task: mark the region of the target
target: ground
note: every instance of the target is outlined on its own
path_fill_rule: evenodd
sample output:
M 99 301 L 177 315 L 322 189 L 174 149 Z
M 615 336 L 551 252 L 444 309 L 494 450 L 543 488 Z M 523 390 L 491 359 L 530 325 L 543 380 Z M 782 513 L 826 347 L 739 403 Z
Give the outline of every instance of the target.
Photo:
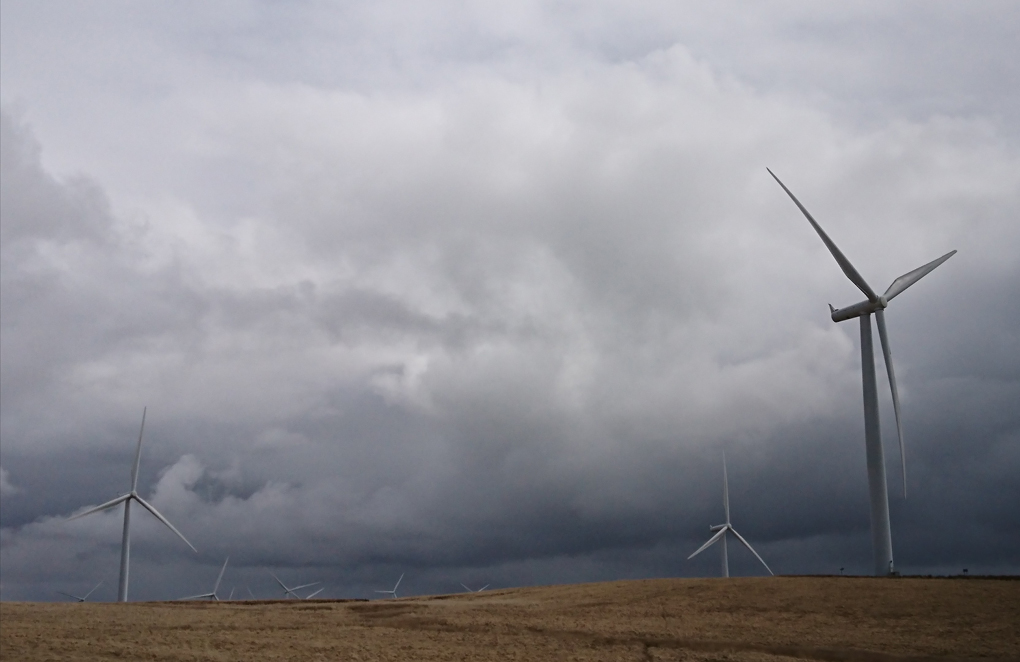
M 781 577 L 736 579 L 668 579 L 495 590 L 480 593 L 364 601 L 272 601 L 112 603 L 0 603 L 0 658 L 5 661 L 78 660 L 156 660 L 168 662 L 246 660 L 695 660 L 772 661 L 796 659 L 823 660 L 1020 660 L 1020 581 L 993 579 Z

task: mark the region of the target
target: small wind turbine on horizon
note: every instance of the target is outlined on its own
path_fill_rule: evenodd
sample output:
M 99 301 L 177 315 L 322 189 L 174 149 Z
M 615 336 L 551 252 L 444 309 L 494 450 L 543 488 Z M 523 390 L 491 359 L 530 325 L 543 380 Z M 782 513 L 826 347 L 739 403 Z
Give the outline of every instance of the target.
M 728 557 L 726 536 L 727 532 L 732 533 L 763 565 L 769 571 L 770 575 L 775 575 L 762 558 L 752 547 L 733 527 L 731 523 L 728 490 L 728 482 L 725 455 L 723 453 L 723 475 L 725 523 L 710 527 L 710 531 L 716 532 L 708 541 L 687 558 L 690 560 L 715 543 L 721 540 L 722 577 L 729 577 Z
M 870 501 L 871 527 L 876 577 L 894 573 L 886 473 L 880 427 L 871 319 L 871 314 L 875 315 L 892 397 L 901 461 L 903 492 L 905 499 L 907 492 L 904 438 L 902 428 L 898 392 L 884 317 L 884 310 L 890 301 L 954 255 L 957 251 L 953 250 L 934 260 L 895 279 L 882 296 L 878 296 L 795 196 L 769 168 L 769 173 L 784 190 L 810 223 L 849 280 L 868 298 L 864 301 L 838 310 L 829 304 L 831 318 L 835 323 L 859 317 L 860 323 L 865 439 Z
M 284 598 L 293 597 L 299 599 L 306 599 L 296 593 L 296 591 L 301 589 L 306 588 L 320 584 L 322 582 L 314 582 L 293 587 L 287 587 L 274 573 L 270 572 L 269 573 L 284 590 Z M 323 590 L 321 588 L 309 596 L 310 597 L 317 594 Z
M 397 597 L 397 589 L 405 573 L 402 573 L 400 577 L 392 590 L 377 590 L 374 592 L 378 593 L 391 594 L 395 600 Z
M 465 584 L 461 583 L 459 584 L 468 592 L 481 592 L 485 590 L 485 589 L 489 587 L 489 583 L 484 586 L 476 590 L 468 587 Z
M 130 548 L 130 507 L 132 501 L 136 501 L 173 532 L 194 551 L 198 553 L 192 544 L 162 515 L 151 505 L 139 496 L 137 492 L 138 475 L 146 412 L 147 408 L 143 408 L 143 415 L 131 477 L 131 488 L 130 492 L 105 503 L 68 518 L 69 521 L 112 508 L 122 503 L 124 504 L 124 518 L 118 594 L 118 602 L 127 602 L 128 588 Z
M 180 598 L 180 600 L 189 600 L 210 599 L 215 601 L 219 601 L 217 594 L 218 589 L 229 561 L 229 555 L 225 561 L 218 576 L 212 592 L 208 593 Z M 231 598 L 233 594 L 233 589 L 231 592 Z
M 85 602 L 90 595 L 104 582 L 102 580 L 94 586 L 90 591 L 83 596 L 79 596 L 68 593 L 61 591 L 56 591 L 60 594 L 74 599 L 78 602 Z

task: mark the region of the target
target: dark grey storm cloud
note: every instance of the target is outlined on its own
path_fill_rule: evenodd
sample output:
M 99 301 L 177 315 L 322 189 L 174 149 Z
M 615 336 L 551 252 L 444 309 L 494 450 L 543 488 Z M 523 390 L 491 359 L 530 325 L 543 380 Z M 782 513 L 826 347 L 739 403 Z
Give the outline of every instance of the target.
M 278 7 L 275 3 L 164 5 L 5 2 L 2 7 L 0 458 L 2 598 L 42 599 L 107 578 L 105 599 L 115 590 L 120 525 L 116 512 L 67 522 L 70 513 L 126 491 L 141 408 L 149 406 L 140 490 L 200 548 L 196 556 L 156 522 L 137 517 L 131 596 L 161 599 L 202 592 L 229 554 L 228 585 L 270 596 L 269 567 L 294 582 L 326 580 L 328 596 L 367 596 L 405 572 L 408 592 L 454 591 L 461 583 L 503 585 L 717 572 L 715 554 L 684 560 L 721 516 L 721 454 L 728 453 L 734 521 L 778 573 L 867 571 L 871 564 L 856 323 L 831 324 L 824 304 L 847 305 L 861 298 L 764 168 L 769 165 L 792 187 L 875 288 L 955 247 L 960 253 L 894 302 L 888 313 L 906 424 L 910 497 L 892 499 L 894 548 L 903 572 L 1018 572 L 1020 537 L 1013 505 L 1020 500 L 1020 259 L 1020 151 L 1015 134 L 1016 84 L 1016 12 L 1010 5 L 829 8 L 797 3 L 695 6 L 524 4 L 513 9 L 380 3 Z M 895 444 L 887 444 L 891 494 L 901 489 Z M 760 572 L 737 551 L 734 572 Z M 882 391 L 886 440 L 895 431 Z

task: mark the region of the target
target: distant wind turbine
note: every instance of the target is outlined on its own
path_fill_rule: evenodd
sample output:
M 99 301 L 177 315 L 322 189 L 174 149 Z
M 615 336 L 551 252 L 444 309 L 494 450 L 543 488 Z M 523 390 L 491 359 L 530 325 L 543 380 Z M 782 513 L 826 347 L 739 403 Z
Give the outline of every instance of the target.
M 198 552 L 194 547 L 172 524 L 151 505 L 139 496 L 137 492 L 138 473 L 145 421 L 146 409 L 143 409 L 143 414 L 141 426 L 131 478 L 131 491 L 110 501 L 73 516 L 68 521 L 80 518 L 98 512 L 112 508 L 122 503 L 124 504 L 124 518 L 118 596 L 118 601 L 127 602 L 128 588 L 130 547 L 130 507 L 132 501 L 136 501 L 184 541 L 194 551 Z
M 403 572 L 392 590 L 376 590 L 375 593 L 391 594 L 395 600 L 397 597 L 397 589 L 404 575 Z
M 210 599 L 215 601 L 219 601 L 217 592 L 229 560 L 229 555 L 225 561 L 217 578 L 213 591 L 209 593 L 185 597 L 179 600 L 189 600 Z M 231 598 L 233 594 L 233 589 L 231 592 Z
M 322 582 L 314 582 L 303 585 L 292 587 L 288 587 L 274 574 L 272 572 L 268 573 L 273 577 L 284 590 L 284 596 L 285 598 L 293 596 L 294 598 L 303 599 L 300 595 L 298 595 L 295 591 L 320 584 Z M 316 591 L 316 594 L 320 591 Z
M 74 599 L 79 602 L 85 602 L 90 595 L 103 583 L 102 579 L 96 586 L 83 596 L 78 596 L 68 593 L 61 591 L 56 591 L 60 594 Z
M 723 453 L 723 473 L 725 523 L 710 527 L 710 531 L 716 532 L 708 541 L 687 558 L 690 560 L 715 543 L 721 540 L 722 572 L 723 577 L 729 577 L 729 573 L 726 533 L 731 532 L 765 567 L 769 571 L 770 575 L 774 574 L 761 557 L 751 546 L 731 525 L 728 491 L 728 482 L 725 455 Z
M 468 587 L 465 584 L 461 583 L 460 585 L 468 592 L 479 592 L 484 591 L 487 587 L 488 589 L 489 584 L 487 584 L 479 589 L 475 590 Z
M 868 298 L 864 301 L 838 310 L 829 305 L 832 321 L 838 322 L 860 317 L 860 323 L 866 455 L 870 499 L 871 527 L 876 576 L 892 574 L 894 569 L 885 464 L 880 429 L 871 319 L 871 314 L 875 315 L 892 397 L 901 458 L 902 479 L 904 499 L 907 491 L 904 441 L 901 422 L 898 392 L 884 317 L 884 310 L 892 299 L 953 256 L 957 251 L 953 250 L 935 260 L 896 278 L 883 295 L 879 297 L 794 195 L 772 172 L 768 170 L 810 223 L 849 280 Z

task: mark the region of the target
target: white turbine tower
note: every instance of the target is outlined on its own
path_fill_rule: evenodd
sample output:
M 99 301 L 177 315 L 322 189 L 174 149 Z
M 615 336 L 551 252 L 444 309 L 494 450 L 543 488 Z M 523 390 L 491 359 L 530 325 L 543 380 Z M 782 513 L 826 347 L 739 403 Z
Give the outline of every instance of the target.
M 882 296 L 878 296 L 795 196 L 772 172 L 768 170 L 808 220 L 850 281 L 868 298 L 864 301 L 838 310 L 829 305 L 832 321 L 839 322 L 859 317 L 860 321 L 865 438 L 871 513 L 871 527 L 876 577 L 894 573 L 885 464 L 880 429 L 871 319 L 871 314 L 875 315 L 892 397 L 901 458 L 903 493 L 906 498 L 905 448 L 901 422 L 898 392 L 884 317 L 884 310 L 891 300 L 958 252 L 954 249 L 941 257 L 895 279 Z
M 138 473 L 145 421 L 146 409 L 143 409 L 143 416 L 141 426 L 131 478 L 131 491 L 110 501 L 73 516 L 68 521 L 76 519 L 98 512 L 112 508 L 122 503 L 124 504 L 124 518 L 118 596 L 118 601 L 127 602 L 129 571 L 130 545 L 130 507 L 132 501 L 136 501 L 184 541 L 194 551 L 198 552 L 194 547 L 174 526 L 151 505 L 139 496 L 137 492 Z
M 217 592 L 229 560 L 229 555 L 225 561 L 218 576 L 212 592 L 208 593 L 180 598 L 180 600 L 189 600 L 210 599 L 214 601 L 219 601 Z M 231 599 L 233 594 L 233 588 L 231 594 Z
M 710 527 L 710 531 L 716 532 L 708 541 L 687 558 L 690 560 L 715 543 L 721 540 L 722 570 L 723 577 L 729 577 L 726 532 L 732 533 L 765 567 L 769 571 L 770 575 L 774 574 L 761 557 L 751 546 L 731 525 L 728 492 L 728 481 L 726 468 L 725 453 L 723 459 L 724 478 L 723 482 L 724 490 L 724 500 L 725 523 Z
M 56 591 L 60 594 L 74 599 L 79 602 L 85 602 L 90 595 L 103 583 L 102 579 L 96 586 L 83 596 L 79 596 L 68 593 L 61 591 Z
M 377 590 L 374 592 L 378 593 L 391 594 L 395 600 L 397 597 L 397 589 L 404 575 L 403 572 L 392 590 Z
M 298 599 L 305 599 L 298 595 L 295 591 L 322 583 L 320 582 L 313 582 L 308 584 L 292 587 L 288 587 L 274 574 L 271 571 L 269 574 L 273 577 L 284 590 L 284 597 L 285 599 L 292 596 Z M 311 595 L 315 595 L 324 589 L 320 589 Z

